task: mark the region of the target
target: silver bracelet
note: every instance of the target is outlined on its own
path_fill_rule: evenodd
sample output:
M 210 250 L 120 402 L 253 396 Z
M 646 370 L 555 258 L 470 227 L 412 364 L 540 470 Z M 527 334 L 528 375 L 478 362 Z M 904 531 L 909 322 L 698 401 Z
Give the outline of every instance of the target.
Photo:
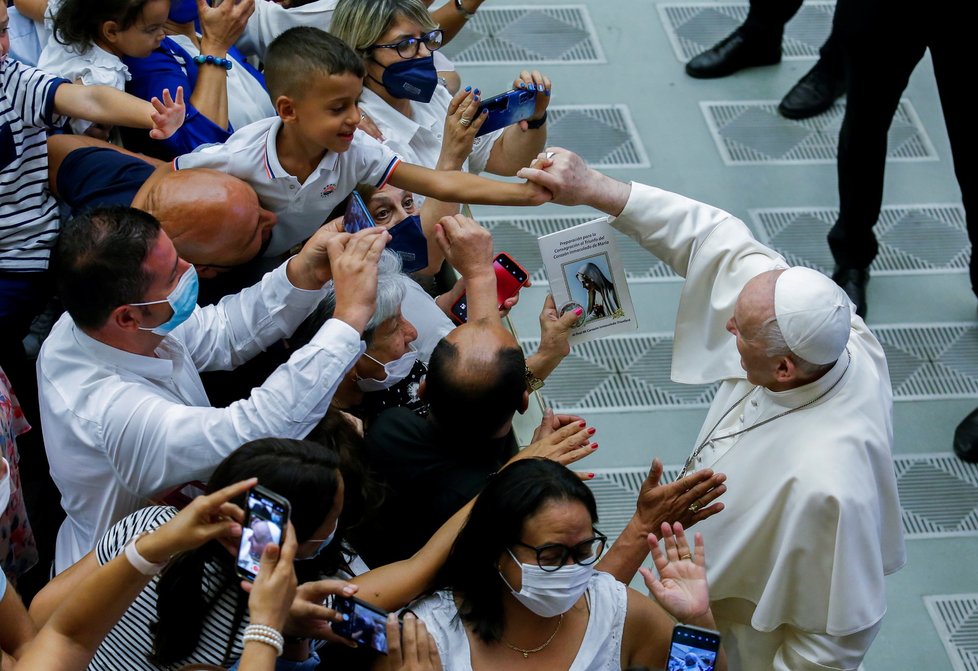
M 135 537 L 125 546 L 124 553 L 130 564 L 141 574 L 152 577 L 158 575 L 166 566 L 168 562 L 154 563 L 144 558 L 138 551 L 135 545 L 139 539 L 151 532 L 144 532 Z

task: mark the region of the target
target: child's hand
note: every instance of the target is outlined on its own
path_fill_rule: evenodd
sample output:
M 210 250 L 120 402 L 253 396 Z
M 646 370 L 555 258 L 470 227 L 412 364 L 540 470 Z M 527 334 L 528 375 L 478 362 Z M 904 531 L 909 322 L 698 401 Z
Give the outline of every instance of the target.
M 536 70 L 531 72 L 523 70 L 514 82 L 514 89 L 527 89 L 538 92 L 535 101 L 535 110 L 533 115 L 530 120 L 538 120 L 544 116 L 550 101 L 552 87 L 550 79 Z M 528 131 L 528 120 L 519 121 L 519 126 L 522 131 Z
M 151 116 L 154 127 L 150 132 L 150 137 L 156 140 L 166 139 L 173 135 L 183 124 L 186 116 L 186 110 L 184 102 L 183 87 L 179 86 L 176 91 L 176 99 L 171 98 L 169 89 L 164 89 L 162 103 L 158 97 L 151 98 L 151 103 L 155 109 Z

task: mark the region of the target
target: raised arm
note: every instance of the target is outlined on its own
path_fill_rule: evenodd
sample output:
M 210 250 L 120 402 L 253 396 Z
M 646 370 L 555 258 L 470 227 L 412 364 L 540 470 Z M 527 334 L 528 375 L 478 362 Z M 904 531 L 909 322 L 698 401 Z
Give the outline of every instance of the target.
M 487 171 L 498 175 L 513 176 L 522 168 L 529 166 L 545 146 L 547 138 L 547 111 L 551 98 L 552 85 L 550 79 L 538 71 L 523 70 L 513 84 L 514 89 L 528 89 L 536 92 L 534 113 L 529 119 L 507 127 L 492 147 L 486 167 Z
M 96 122 L 133 128 L 150 129 L 150 137 L 160 140 L 170 137 L 183 123 L 185 112 L 182 88 L 177 88 L 175 99 L 171 98 L 169 90 L 163 90 L 162 101 L 155 97 L 148 102 L 108 86 L 90 86 L 66 83 L 57 87 L 54 98 L 54 109 L 58 114 Z
M 240 537 L 242 511 L 228 501 L 253 487 L 257 480 L 251 479 L 230 486 L 207 496 L 199 497 L 169 522 L 161 526 L 153 533 L 136 537 L 130 549 L 85 577 L 67 599 L 54 613 L 14 668 L 26 671 L 66 671 L 85 668 L 100 643 L 155 574 L 150 567 L 137 568 L 129 556 L 135 548 L 136 560 L 153 565 L 163 565 L 174 555 L 200 546 L 212 539 Z
M 396 187 L 449 202 L 464 202 L 472 204 L 529 206 L 538 205 L 551 200 L 550 192 L 530 182 L 522 183 L 502 182 L 458 171 L 447 171 L 433 170 L 401 161 L 390 176 L 389 182 Z

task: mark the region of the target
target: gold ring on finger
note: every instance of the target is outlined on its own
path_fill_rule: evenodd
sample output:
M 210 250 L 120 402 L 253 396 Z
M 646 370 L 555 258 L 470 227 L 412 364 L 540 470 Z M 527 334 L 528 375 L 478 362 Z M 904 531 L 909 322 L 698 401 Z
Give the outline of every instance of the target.
M 459 124 L 465 127 L 469 126 L 471 123 L 471 119 L 468 119 L 463 117 L 459 120 Z
M 698 511 L 701 507 L 702 506 L 698 503 L 700 502 L 695 502 L 691 504 L 690 504 L 688 508 L 689 511 L 694 513 Z
M 688 554 L 688 553 L 679 557 L 680 560 L 683 560 L 692 559 L 691 554 Z

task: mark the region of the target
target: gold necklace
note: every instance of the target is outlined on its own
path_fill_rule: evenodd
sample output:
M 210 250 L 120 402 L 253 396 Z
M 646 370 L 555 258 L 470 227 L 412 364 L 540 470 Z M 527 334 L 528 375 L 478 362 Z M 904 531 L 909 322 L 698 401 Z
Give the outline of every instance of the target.
M 560 628 L 564 616 L 563 612 L 559 617 L 557 625 L 552 633 L 545 643 L 535 648 L 529 649 L 524 649 L 511 644 L 503 638 L 502 641 L 507 647 L 522 654 L 524 659 L 528 658 L 529 654 L 541 651 L 547 647 L 554 639 Z

